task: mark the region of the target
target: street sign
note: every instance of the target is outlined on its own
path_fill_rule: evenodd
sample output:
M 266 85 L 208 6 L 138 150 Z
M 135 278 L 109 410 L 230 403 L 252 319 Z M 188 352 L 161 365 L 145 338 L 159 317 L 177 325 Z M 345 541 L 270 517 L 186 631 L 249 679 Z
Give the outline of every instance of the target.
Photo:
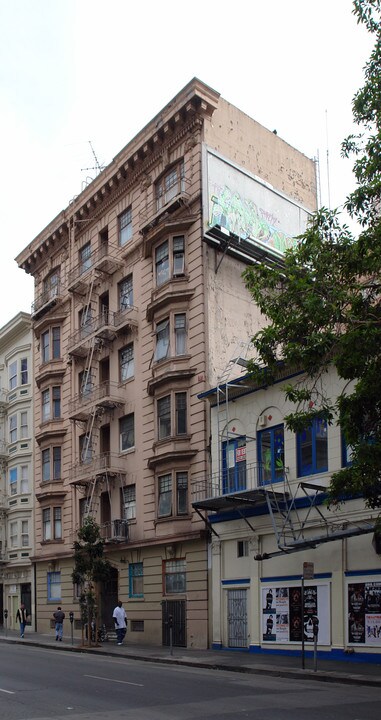
M 303 565 L 303 579 L 306 580 L 313 580 L 314 578 L 314 563 L 312 562 L 304 562 Z

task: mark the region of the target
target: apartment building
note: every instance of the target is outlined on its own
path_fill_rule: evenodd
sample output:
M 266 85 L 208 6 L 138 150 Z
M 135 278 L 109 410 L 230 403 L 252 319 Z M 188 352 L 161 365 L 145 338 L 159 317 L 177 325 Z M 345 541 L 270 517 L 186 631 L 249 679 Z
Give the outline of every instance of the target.
M 34 626 L 34 584 L 32 558 L 34 551 L 34 523 L 33 510 L 34 504 L 33 481 L 33 419 L 32 330 L 31 319 L 28 313 L 20 312 L 0 329 L 0 466 L 1 470 L 0 507 L 0 616 L 2 624 L 11 628 L 17 627 L 16 615 L 20 602 L 24 603 L 30 615 L 27 631 Z
M 199 512 L 207 512 L 211 532 L 210 567 L 211 644 L 216 648 L 246 648 L 255 653 L 300 653 L 304 639 L 306 653 L 314 648 L 314 626 L 317 626 L 317 653 L 323 658 L 380 661 L 381 648 L 381 548 L 374 535 L 377 511 L 366 508 L 363 499 L 354 498 L 337 507 L 327 507 L 326 498 L 331 475 L 351 463 L 350 450 L 338 424 L 316 418 L 308 427 L 296 433 L 287 428 L 285 418 L 295 409 L 284 393 L 284 384 L 301 384 L 303 373 L 291 373 L 284 368 L 275 384 L 268 388 L 242 373 L 226 383 L 203 393 L 204 403 L 210 404 L 212 461 L 211 474 L 199 482 L 193 502 Z M 333 400 L 346 388 L 332 367 L 323 380 L 326 394 Z
M 52 610 L 59 603 L 65 611 L 74 610 L 76 632 L 80 632 L 78 590 L 72 584 L 72 543 L 85 516 L 90 515 L 99 523 L 113 571 L 112 579 L 100 588 L 97 619 L 109 625 L 113 608 L 120 597 L 129 615 L 129 643 L 169 644 L 169 616 L 173 617 L 173 643 L 180 646 L 205 647 L 208 641 L 207 531 L 203 518 L 192 509 L 191 497 L 193 480 L 209 471 L 209 420 L 198 394 L 218 382 L 235 347 L 246 343 L 263 321 L 240 278 L 245 265 L 263 257 L 277 262 L 285 249 L 305 227 L 309 211 L 316 207 L 315 163 L 233 106 L 200 80 L 194 78 L 129 142 L 112 161 L 16 258 L 19 266 L 35 278 L 35 298 L 32 309 L 35 379 L 36 604 L 38 629 L 45 632 L 50 627 Z

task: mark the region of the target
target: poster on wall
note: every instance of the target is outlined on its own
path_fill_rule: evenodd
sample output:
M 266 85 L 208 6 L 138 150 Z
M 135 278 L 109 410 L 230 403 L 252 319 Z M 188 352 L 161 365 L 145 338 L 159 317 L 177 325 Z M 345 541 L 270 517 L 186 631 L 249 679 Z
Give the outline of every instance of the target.
M 304 615 L 302 619 L 302 586 L 275 586 L 262 588 L 262 641 L 279 643 L 302 642 L 304 632 L 304 642 L 314 642 L 313 627 L 316 617 L 319 622 L 319 629 L 318 642 L 322 644 L 330 644 L 330 636 L 329 588 L 328 584 L 321 584 L 317 585 L 304 585 Z
M 348 643 L 378 646 L 381 646 L 381 581 L 369 581 L 371 582 L 351 583 L 348 586 Z

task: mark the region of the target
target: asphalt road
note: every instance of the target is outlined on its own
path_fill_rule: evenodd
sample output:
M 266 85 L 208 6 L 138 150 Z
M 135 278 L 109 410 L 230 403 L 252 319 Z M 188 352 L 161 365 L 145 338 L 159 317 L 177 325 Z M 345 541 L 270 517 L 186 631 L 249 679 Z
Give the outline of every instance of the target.
M 380 689 L 277 678 L 177 666 L 170 666 L 130 660 L 66 652 L 18 644 L 0 646 L 0 718 L 11 720 L 127 720 L 238 720 L 245 718 L 256 720 L 380 720 Z

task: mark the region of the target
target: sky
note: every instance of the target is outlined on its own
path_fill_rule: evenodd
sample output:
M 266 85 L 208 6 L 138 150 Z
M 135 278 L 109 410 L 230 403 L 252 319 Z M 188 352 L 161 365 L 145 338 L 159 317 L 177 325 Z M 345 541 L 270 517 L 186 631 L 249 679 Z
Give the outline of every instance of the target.
M 0 214 L 0 328 L 20 311 L 29 312 L 33 298 L 33 279 L 17 267 L 14 259 L 96 174 L 92 147 L 99 165 L 106 165 L 195 75 L 229 101 L 312 159 L 318 157 L 322 206 L 340 207 L 354 186 L 351 161 L 340 159 L 340 143 L 353 129 L 351 108 L 353 96 L 363 82 L 363 68 L 372 48 L 371 38 L 352 14 L 352 0 L 238 0 L 234 2 L 199 0 L 186 4 L 177 0 L 107 0 L 0 0 Z

